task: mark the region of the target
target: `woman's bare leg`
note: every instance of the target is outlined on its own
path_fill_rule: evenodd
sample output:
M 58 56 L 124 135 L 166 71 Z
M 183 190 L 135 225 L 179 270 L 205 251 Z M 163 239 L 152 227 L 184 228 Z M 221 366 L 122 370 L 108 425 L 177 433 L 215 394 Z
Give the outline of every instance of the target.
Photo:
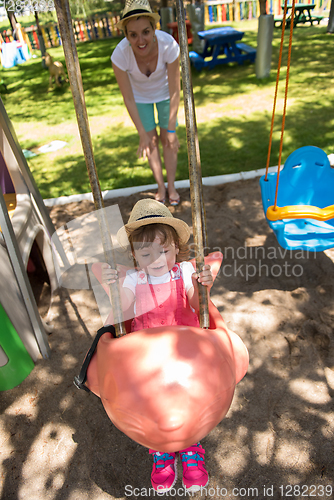
M 155 179 L 158 185 L 158 190 L 155 197 L 156 200 L 161 201 L 165 200 L 166 190 L 162 171 L 162 167 L 160 154 L 159 149 L 159 139 L 155 128 L 153 131 L 148 132 L 148 134 L 152 139 L 152 144 L 156 146 L 151 150 L 149 161 L 149 164 Z
M 167 133 L 166 129 L 161 128 L 160 132 L 161 136 L 161 140 L 163 148 L 164 163 L 165 165 L 167 177 L 169 199 L 175 201 L 179 199 L 179 195 L 176 190 L 174 185 L 176 173 L 178 152 L 174 150 L 168 145 L 167 138 Z

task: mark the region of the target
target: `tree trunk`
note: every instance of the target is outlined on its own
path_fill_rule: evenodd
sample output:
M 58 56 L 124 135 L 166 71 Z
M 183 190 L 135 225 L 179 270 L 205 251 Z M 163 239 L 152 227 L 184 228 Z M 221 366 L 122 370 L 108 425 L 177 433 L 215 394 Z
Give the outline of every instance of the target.
M 327 29 L 327 33 L 331 33 L 330 34 L 334 33 L 334 1 L 332 1 L 330 11 L 328 23 Z
M 45 59 L 44 59 L 46 51 L 44 41 L 42 34 L 42 31 L 39 22 L 38 14 L 36 10 L 35 13 L 34 12 L 36 22 L 38 39 L 41 52 L 42 60 L 42 65 L 45 70 L 46 68 Z
M 16 20 L 14 11 L 7 11 L 7 15 L 12 29 L 12 32 L 16 31 L 16 28 L 17 20 Z
M 274 15 L 260 15 L 258 19 L 257 51 L 255 64 L 256 66 L 256 75 L 258 79 L 270 77 L 271 58 L 272 52 L 272 45 L 274 22 Z
M 259 0 L 260 6 L 260 15 L 265 15 L 267 14 L 266 7 L 266 0 Z

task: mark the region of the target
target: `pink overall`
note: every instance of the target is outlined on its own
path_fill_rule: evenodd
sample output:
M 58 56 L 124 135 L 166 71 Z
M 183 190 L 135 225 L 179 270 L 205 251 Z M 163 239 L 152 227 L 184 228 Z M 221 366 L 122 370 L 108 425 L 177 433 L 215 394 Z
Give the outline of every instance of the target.
M 196 313 L 191 310 L 181 274 L 180 264 L 176 264 L 170 272 L 172 278 L 168 283 L 153 285 L 148 282 L 147 275 L 143 271 L 139 273 L 137 286 L 135 291 L 136 299 L 136 316 L 133 321 L 131 327 L 131 331 L 137 331 L 149 328 L 160 327 L 166 325 L 170 326 L 174 325 L 199 326 L 199 321 Z

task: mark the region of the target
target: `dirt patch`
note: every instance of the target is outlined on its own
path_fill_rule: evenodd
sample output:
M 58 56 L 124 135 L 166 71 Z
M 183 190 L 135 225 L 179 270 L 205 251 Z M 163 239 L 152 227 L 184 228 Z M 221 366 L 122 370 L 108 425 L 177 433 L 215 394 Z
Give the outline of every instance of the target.
M 241 336 L 250 351 L 250 366 L 246 376 L 237 387 L 233 403 L 227 416 L 202 442 L 206 450 L 206 462 L 211 479 L 205 498 L 227 497 L 254 499 L 298 498 L 301 494 L 329 499 L 334 485 L 333 440 L 334 346 L 333 326 L 334 314 L 334 250 L 312 254 L 283 251 L 263 217 L 258 179 L 211 187 L 204 187 L 204 194 L 210 250 L 221 249 L 224 255 L 222 267 L 212 290 L 212 298 L 230 328 Z M 149 497 L 151 460 L 147 450 L 129 439 L 111 424 L 98 398 L 76 389 L 72 382 L 96 331 L 102 325 L 91 290 L 60 290 L 54 300 L 54 331 L 49 337 L 52 353 L 50 360 L 39 360 L 34 370 L 19 387 L 1 394 L 1 474 L 3 499 L 46 500 L 51 499 L 92 500 Z M 85 201 L 51 208 L 50 213 L 56 227 L 93 209 L 93 205 Z M 191 225 L 191 210 L 189 189 L 180 189 L 182 204 L 172 210 L 175 216 L 181 218 Z M 126 221 L 136 200 L 155 193 L 139 193 L 128 197 L 111 200 L 109 204 L 118 204 Z M 180 478 L 175 487 L 182 487 Z

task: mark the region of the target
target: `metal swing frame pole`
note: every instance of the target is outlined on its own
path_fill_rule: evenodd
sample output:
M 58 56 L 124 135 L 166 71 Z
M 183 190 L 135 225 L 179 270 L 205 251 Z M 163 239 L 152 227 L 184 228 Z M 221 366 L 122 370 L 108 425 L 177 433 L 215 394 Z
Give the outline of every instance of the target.
M 204 265 L 204 257 L 207 246 L 206 219 L 203 197 L 201 164 L 194 101 L 189 57 L 188 52 L 188 44 L 185 17 L 185 11 L 183 0 L 176 0 L 176 8 L 178 27 L 181 62 L 183 92 L 185 113 L 188 156 L 190 188 L 192 215 L 194 241 L 196 257 L 196 266 L 197 272 L 201 271 Z M 209 328 L 209 324 L 208 297 L 206 287 L 199 285 L 200 324 L 202 328 Z
M 71 14 L 68 0 L 54 0 L 65 58 L 78 125 L 87 169 L 95 206 L 97 213 L 104 252 L 106 261 L 112 268 L 116 269 L 116 263 L 107 220 L 103 209 L 104 205 L 96 168 L 91 137 L 80 68 L 74 35 Z M 126 334 L 122 312 L 119 287 L 118 281 L 110 286 L 110 294 L 115 326 L 116 336 L 119 337 Z

